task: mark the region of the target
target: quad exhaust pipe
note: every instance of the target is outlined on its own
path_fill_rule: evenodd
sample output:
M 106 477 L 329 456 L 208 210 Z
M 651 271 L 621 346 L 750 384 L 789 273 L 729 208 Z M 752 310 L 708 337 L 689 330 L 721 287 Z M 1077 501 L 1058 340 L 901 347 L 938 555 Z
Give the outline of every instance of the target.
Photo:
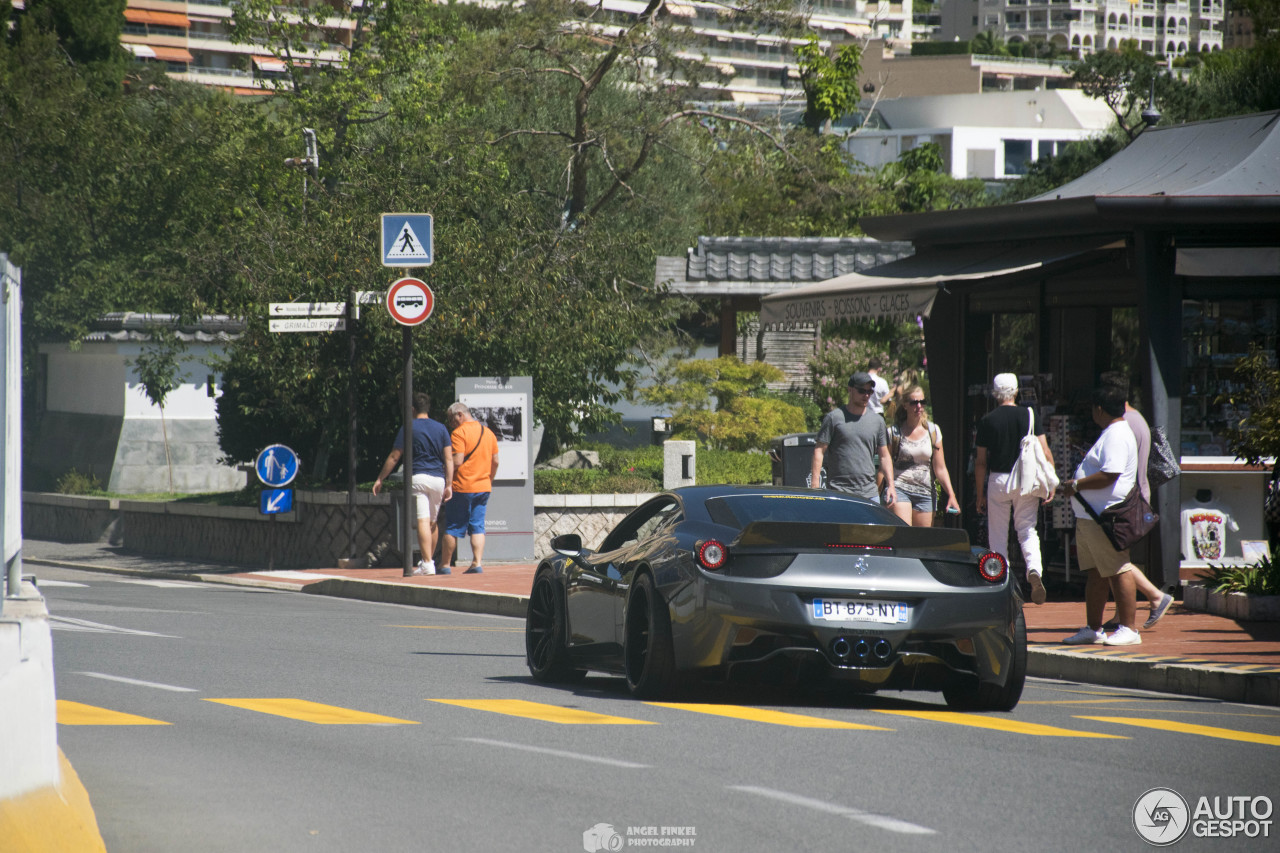
M 856 640 L 841 636 L 834 639 L 830 645 L 831 652 L 841 663 L 854 664 L 886 664 L 892 656 L 893 651 L 891 643 L 883 638 L 857 638 Z

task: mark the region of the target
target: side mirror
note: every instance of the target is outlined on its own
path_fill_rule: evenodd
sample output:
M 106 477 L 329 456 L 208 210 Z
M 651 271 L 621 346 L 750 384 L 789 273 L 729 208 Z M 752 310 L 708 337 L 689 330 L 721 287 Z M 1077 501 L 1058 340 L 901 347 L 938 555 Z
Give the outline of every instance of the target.
M 572 558 L 580 556 L 583 551 L 581 537 L 575 533 L 571 533 L 554 537 L 550 542 L 551 549 L 559 555 Z

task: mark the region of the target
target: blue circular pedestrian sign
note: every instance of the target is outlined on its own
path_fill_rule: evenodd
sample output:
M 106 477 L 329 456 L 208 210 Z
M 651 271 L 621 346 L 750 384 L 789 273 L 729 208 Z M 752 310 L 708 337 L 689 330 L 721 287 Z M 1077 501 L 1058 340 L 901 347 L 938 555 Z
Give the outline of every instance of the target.
M 279 488 L 292 482 L 298 471 L 299 463 L 297 454 L 290 448 L 282 444 L 274 444 L 262 449 L 255 462 L 255 471 L 260 481 L 268 487 Z

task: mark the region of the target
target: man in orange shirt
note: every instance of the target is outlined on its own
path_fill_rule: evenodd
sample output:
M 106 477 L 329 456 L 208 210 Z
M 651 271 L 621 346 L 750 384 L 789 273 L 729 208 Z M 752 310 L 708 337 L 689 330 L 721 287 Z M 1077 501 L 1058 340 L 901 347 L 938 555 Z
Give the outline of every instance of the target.
M 457 545 L 458 537 L 468 534 L 472 552 L 472 563 L 465 573 L 481 573 L 485 536 L 485 519 L 487 504 L 498 468 L 498 444 L 494 432 L 475 419 L 466 404 L 457 401 L 446 410 L 446 425 L 450 428 L 454 469 L 452 488 L 453 496 L 444 506 L 445 522 L 438 573 L 448 574 Z

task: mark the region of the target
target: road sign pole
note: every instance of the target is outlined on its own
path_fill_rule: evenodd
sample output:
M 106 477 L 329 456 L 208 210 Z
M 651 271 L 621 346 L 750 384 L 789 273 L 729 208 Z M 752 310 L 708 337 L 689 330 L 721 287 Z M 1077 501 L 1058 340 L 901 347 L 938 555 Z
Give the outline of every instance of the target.
M 405 521 L 403 539 L 403 573 L 406 577 L 412 575 L 413 569 L 411 540 L 416 526 L 412 496 L 413 447 L 413 412 L 412 408 L 413 378 L 412 326 L 404 325 L 402 329 L 403 388 L 404 449 L 402 454 L 404 478 L 403 509 L 402 516 Z M 430 555 L 423 554 L 422 559 L 427 560 Z
M 347 523 L 348 540 L 346 554 L 349 559 L 354 559 L 356 555 L 355 538 L 355 508 L 357 484 L 357 437 L 356 381 L 355 374 L 357 347 L 354 321 L 358 311 L 357 294 L 353 289 L 349 294 L 347 305 L 348 315 L 348 385 L 347 394 L 348 416 L 348 484 Z

